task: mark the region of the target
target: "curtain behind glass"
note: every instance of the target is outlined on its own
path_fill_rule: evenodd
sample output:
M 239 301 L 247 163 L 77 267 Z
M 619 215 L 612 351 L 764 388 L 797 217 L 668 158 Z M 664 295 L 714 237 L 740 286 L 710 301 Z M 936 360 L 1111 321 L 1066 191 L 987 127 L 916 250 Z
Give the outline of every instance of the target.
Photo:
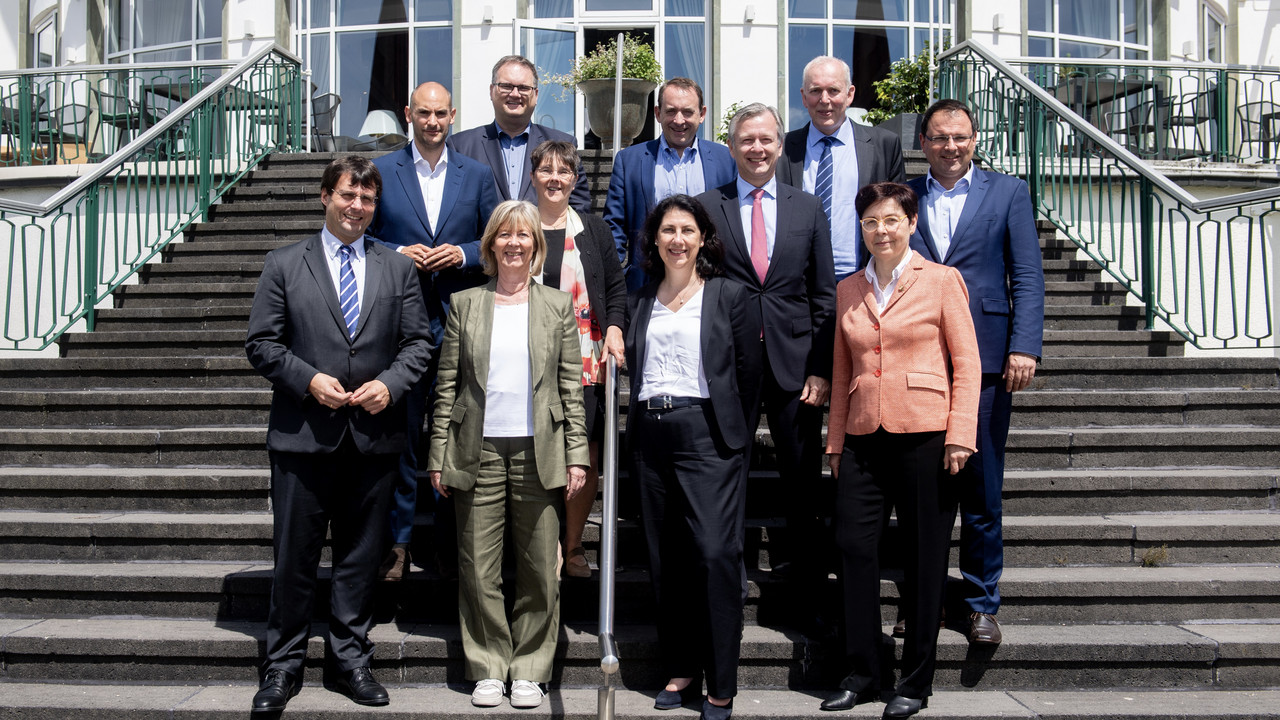
M 574 32 L 526 28 L 521 39 L 521 50 L 523 55 L 531 60 L 539 70 L 539 93 L 533 121 L 576 136 L 575 117 L 575 97 L 572 91 L 562 91 L 561 86 L 545 84 L 545 78 L 550 75 L 566 74 L 570 71 L 576 48 L 576 38 Z
M 1072 0 L 1066 2 L 1059 0 L 1059 22 L 1058 33 L 1119 41 L 1118 21 L 1119 9 L 1118 0 Z
M 192 4 L 190 0 L 135 0 L 134 48 L 137 48 L 191 41 L 193 19 L 192 12 Z
M 452 61 L 453 57 L 452 38 L 452 29 L 448 27 L 436 27 L 415 29 L 416 73 L 413 83 L 414 87 L 425 82 L 438 82 L 452 92 Z
M 706 91 L 707 87 L 705 72 L 705 32 L 703 23 L 670 23 L 666 23 L 665 56 L 663 67 L 664 79 L 675 77 L 686 77 L 693 80 Z
M 403 110 L 408 102 L 408 30 L 346 32 L 337 34 L 335 64 L 337 71 L 337 91 L 342 99 L 338 121 L 338 133 L 350 135 L 359 131 L 368 113 L 375 110 L 389 110 L 398 118 L 403 118 Z
M 794 24 L 789 26 L 787 58 L 788 85 L 787 100 L 788 105 L 786 123 L 788 128 L 800 128 L 808 121 L 808 115 L 800 99 L 803 82 L 803 70 L 806 64 L 815 57 L 827 53 L 826 32 L 824 26 Z M 739 101 L 748 100 L 740 97 Z
M 534 18 L 572 18 L 574 14 L 573 4 L 573 0 L 536 0 Z
M 342 26 L 384 24 L 407 22 L 409 17 L 409 4 L 412 0 L 381 0 L 381 2 L 366 0 L 337 0 L 337 25 Z

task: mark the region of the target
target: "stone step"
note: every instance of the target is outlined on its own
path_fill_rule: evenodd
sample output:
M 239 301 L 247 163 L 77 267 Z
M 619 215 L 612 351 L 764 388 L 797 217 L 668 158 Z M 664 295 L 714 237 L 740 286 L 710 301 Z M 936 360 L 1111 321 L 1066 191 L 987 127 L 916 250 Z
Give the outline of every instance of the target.
M 1046 256 L 1043 262 L 1043 270 L 1046 281 L 1064 282 L 1068 281 L 1077 282 L 1100 282 L 1103 278 L 1101 268 L 1090 260 L 1065 257 L 1050 257 L 1050 255 L 1065 255 L 1050 245 L 1050 248 L 1041 248 L 1046 250 Z
M 143 285 L 123 286 L 114 293 L 115 307 L 214 307 L 226 305 L 244 305 L 251 302 L 257 286 L 257 279 L 251 281 L 196 283 L 158 283 Z
M 1246 388 L 1257 389 L 1280 387 L 1280 361 L 1273 357 L 1225 357 L 1221 356 L 1114 358 L 1070 358 L 1049 356 L 1041 361 L 1032 385 L 1037 389 L 1079 388 L 1084 389 Z
M 1043 340 L 1043 354 L 1048 357 L 1160 357 L 1183 356 L 1185 341 L 1173 331 L 1122 330 L 1045 330 Z
M 1002 623 L 1046 623 L 1177 622 L 1230 619 L 1280 620 L 1280 568 L 1275 565 L 1234 565 L 1006 567 L 1001 580 Z M 29 617 L 131 615 L 184 618 L 264 620 L 270 589 L 270 562 L 160 562 L 57 563 L 31 562 L 0 562 L 0 615 Z M 455 622 L 456 585 L 426 570 L 412 572 L 403 582 L 379 584 L 374 593 L 379 620 Z M 767 571 L 748 569 L 747 621 L 764 625 L 793 622 L 796 597 L 792 583 L 772 578 Z M 653 605 L 646 572 L 628 567 L 617 574 L 616 617 L 644 624 L 653 620 Z M 596 581 L 562 582 L 562 617 L 565 622 L 594 622 L 598 617 Z M 896 614 L 901 576 L 887 570 L 881 582 L 882 620 L 892 623 Z M 321 567 L 315 612 L 322 617 L 328 592 L 328 569 Z M 826 596 L 838 597 L 835 581 L 829 581 Z M 959 577 L 952 575 L 952 588 L 958 592 Z
M 260 256 L 257 260 L 244 261 L 231 259 L 208 260 L 203 258 L 186 258 L 181 262 L 174 262 L 148 265 L 142 269 L 140 281 L 145 284 L 170 283 L 221 283 L 256 282 L 261 276 L 264 263 Z
M 1280 625 L 1245 623 L 1167 625 L 1005 625 L 1005 643 L 984 657 L 976 658 L 960 632 L 948 629 L 940 633 L 936 687 L 943 690 L 1062 689 L 1097 686 L 1103 677 L 1107 686 L 1219 690 L 1268 687 L 1267 678 L 1280 656 Z M 265 623 L 121 618 L 64 619 L 0 619 L 0 635 L 5 647 L 7 681 L 187 683 L 252 683 L 265 635 Z M 747 625 L 744 629 L 739 681 L 744 700 L 769 687 L 829 691 L 841 678 L 839 651 L 830 644 L 817 644 L 790 630 Z M 444 684 L 468 690 L 460 660 L 461 648 L 457 625 L 403 624 L 375 626 L 373 666 L 379 679 L 386 684 Z M 651 626 L 621 624 L 614 631 L 621 651 L 619 690 L 654 693 L 664 682 L 655 631 Z M 596 628 L 591 625 L 567 625 L 557 648 L 556 687 L 589 687 L 601 683 Z M 318 677 L 322 665 L 324 624 L 316 625 L 308 646 L 308 674 Z M 809 709 L 816 710 L 817 700 L 808 700 Z M 243 705 L 253 693 L 247 687 Z M 895 647 L 900 662 L 901 644 Z
M 242 304 L 228 304 L 210 307 L 146 307 L 104 308 L 96 312 L 96 330 L 100 332 L 125 331 L 140 333 L 155 331 L 196 330 L 231 330 L 246 333 L 251 301 L 246 299 Z
M 1189 426 L 1167 427 L 1140 426 L 1130 427 L 1040 429 L 1012 429 L 1007 444 L 1006 467 L 1013 469 L 1032 469 L 1225 466 L 1274 467 L 1280 464 L 1280 428 L 1269 428 L 1218 426 Z
M 1229 389 L 1217 390 L 1045 390 L 1033 389 L 1014 394 L 1013 424 L 1017 427 L 1064 427 L 1118 425 L 1241 425 L 1280 426 L 1280 392 L 1274 389 L 1256 390 Z
M 1145 329 L 1145 313 L 1142 307 L 1119 304 L 1109 305 L 1070 305 L 1052 304 L 1045 307 L 1045 331 L 1094 330 L 1106 330 L 1135 331 Z
M 0 390 L 0 424 L 7 427 L 34 428 L 112 426 L 178 427 L 200 425 L 224 425 L 263 426 L 267 424 L 272 391 L 267 388 L 243 389 L 224 388 L 210 389 L 174 388 L 161 390 L 149 389 L 91 389 L 40 391 Z
M 197 355 L 202 356 L 244 356 L 245 330 L 234 330 L 179 330 L 153 331 L 144 333 L 125 331 L 101 331 L 90 333 L 67 333 L 59 339 L 64 356 L 71 358 L 80 357 L 178 357 Z
M 1251 563 L 1280 564 L 1280 513 L 1266 510 L 1257 512 L 1110 514 L 1087 516 L 1004 516 L 1005 567 L 1034 567 L 1076 565 Z M 196 512 L 170 513 L 0 510 L 0 540 L 10 559 L 69 562 L 188 561 L 232 562 L 237 561 L 270 562 L 272 558 L 272 516 L 266 512 L 228 513 Z M 626 563 L 643 563 L 643 536 L 637 523 L 622 522 L 618 530 L 618 545 Z M 748 518 L 751 537 L 747 543 L 752 564 L 768 565 L 768 532 L 761 533 L 755 518 Z M 591 562 L 597 560 L 598 524 L 593 524 L 586 540 Z M 894 525 L 885 541 L 885 548 L 898 548 L 902 542 Z M 424 523 L 418 547 L 429 547 L 430 528 Z M 959 542 L 959 523 L 952 530 L 953 549 Z M 896 556 L 888 561 L 898 568 Z
M 1120 513 L 1236 510 L 1241 511 L 1280 510 L 1280 468 L 1205 467 L 1150 469 L 1107 469 L 1093 468 L 1050 470 L 1007 470 L 1003 490 L 1003 510 L 1008 515 L 1076 515 L 1115 512 Z
M 1262 690 L 1119 690 L 1065 690 L 943 691 L 930 697 L 928 720 L 971 720 L 996 717 L 1032 720 L 1080 720 L 1084 718 L 1121 718 L 1128 720 L 1256 720 L 1273 716 L 1272 710 L 1280 700 L 1280 691 Z M 70 717 L 98 720 L 146 720 L 243 718 L 257 684 L 105 685 L 73 685 L 13 682 L 0 684 L 0 706 L 11 708 L 24 720 L 65 720 Z M 360 707 L 341 695 L 310 684 L 290 702 L 284 716 L 323 720 L 346 720 L 363 716 L 402 720 L 421 720 L 427 707 L 433 720 L 475 720 L 478 711 L 470 705 L 470 684 L 449 686 L 388 683 L 392 704 L 381 708 Z M 819 691 L 751 690 L 735 703 L 734 717 L 779 720 L 831 717 L 817 708 L 832 689 Z M 482 715 L 495 720 L 554 717 L 563 720 L 596 720 L 599 716 L 597 686 L 582 688 L 553 688 L 539 710 L 517 710 L 504 706 L 486 710 Z M 693 710 L 662 711 L 653 709 L 654 688 L 643 691 L 616 690 L 615 713 L 616 720 L 649 720 L 694 717 Z M 847 718 L 879 716 L 883 706 L 873 703 L 846 713 Z
M 296 240 L 285 238 L 239 239 L 216 239 L 213 235 L 192 236 L 189 241 L 171 244 L 166 250 L 165 261 L 176 264 L 195 261 L 212 260 L 232 262 L 262 261 L 268 251 L 290 244 Z
M 1128 294 L 1124 287 L 1117 283 L 1102 280 L 1094 281 L 1062 281 L 1046 280 L 1045 305 L 1061 304 L 1076 305 L 1104 305 L 1123 304 Z
M 315 221 L 323 217 L 324 210 L 319 198 L 319 190 L 316 186 L 309 199 L 272 199 L 263 201 L 241 200 L 216 205 L 211 208 L 210 220 L 214 222 L 225 220 L 238 220 L 248 217 L 271 217 L 276 220 L 309 219 Z
M 22 466 L 18 467 L 0 467 L 0 494 L 7 509 L 45 511 L 55 508 L 63 512 L 236 513 L 268 511 L 269 471 L 266 466 L 241 468 L 51 467 Z
M 57 388 L 67 389 L 124 388 L 170 389 L 179 387 L 196 388 L 265 388 L 269 385 L 252 367 L 244 355 L 219 357 L 206 356 L 184 357 L 141 357 L 133 358 L 111 357 L 43 358 L 0 359 L 0 389 Z
M 0 465 L 47 465 L 108 466 L 122 468 L 192 466 L 215 467 L 265 467 L 267 463 L 265 427 L 208 426 L 189 428 L 126 428 L 0 429 Z

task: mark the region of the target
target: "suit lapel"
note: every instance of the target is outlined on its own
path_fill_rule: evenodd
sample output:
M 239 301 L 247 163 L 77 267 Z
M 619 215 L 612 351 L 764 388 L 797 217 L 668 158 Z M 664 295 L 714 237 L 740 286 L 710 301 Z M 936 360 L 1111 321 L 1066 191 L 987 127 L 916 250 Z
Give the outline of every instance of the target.
M 922 259 L 917 254 L 903 271 L 898 280 L 897 285 L 893 294 L 886 303 L 885 312 L 887 313 L 898 301 L 902 296 L 906 294 L 913 285 L 918 277 L 918 272 L 922 267 L 921 263 Z M 874 305 L 874 296 L 871 303 Z
M 412 156 L 412 152 L 407 146 L 397 165 L 395 176 L 415 213 L 428 234 L 432 234 L 434 230 L 430 225 L 426 214 L 425 205 Z
M 705 282 L 703 290 L 703 297 L 702 314 L 703 318 L 722 317 L 717 311 L 722 283 L 716 281 L 712 278 Z M 704 368 L 706 364 L 705 358 L 712 357 L 714 353 L 721 353 L 726 349 L 722 347 L 716 348 L 712 346 L 712 331 L 714 323 L 705 321 L 700 323 L 700 346 L 704 359 Z
M 456 202 L 465 176 L 465 169 L 461 162 L 454 157 L 450 157 L 445 180 L 440 209 L 437 219 L 436 227 L 431 229 L 433 241 L 439 238 L 441 234 L 440 229 L 446 225 L 452 209 Z
M 911 188 L 917 192 L 918 201 L 918 223 L 916 232 L 921 239 L 920 245 L 924 247 L 929 254 L 929 259 L 936 263 L 942 263 L 932 236 L 926 207 L 928 186 L 926 177 L 919 179 L 919 187 L 915 186 L 916 180 L 911 181 Z
M 869 133 L 862 126 L 847 120 L 852 126 L 858 170 L 858 183 L 859 189 L 868 184 L 873 176 L 874 165 L 877 155 L 870 143 Z
M 505 165 L 498 136 L 498 130 L 495 123 L 490 123 L 485 130 L 485 137 L 484 148 L 488 163 L 497 182 L 499 193 L 503 200 L 510 200 L 508 189 L 508 180 L 506 176 Z
M 797 132 L 788 136 L 785 141 L 784 156 L 780 162 L 786 162 L 789 168 L 789 184 L 795 187 L 803 189 L 804 180 L 803 178 L 809 123 Z
M 656 295 L 656 285 L 647 286 L 653 289 L 652 293 L 641 293 L 637 299 L 634 314 L 629 323 L 628 332 L 632 334 L 632 344 L 635 349 L 634 361 L 638 367 L 631 370 L 633 388 L 638 390 L 638 384 L 643 375 L 643 366 L 646 349 L 647 329 L 653 309 Z
M 879 319 L 880 313 L 869 278 L 863 273 L 852 276 L 858 278 L 857 283 L 854 287 L 855 292 L 862 296 L 864 304 L 873 317 Z
M 464 339 L 464 343 L 470 346 L 470 358 L 473 376 L 482 392 L 486 389 L 489 367 L 489 361 L 494 309 L 494 299 L 496 292 L 496 279 L 490 279 L 485 292 L 471 298 L 463 339 L 469 337 L 469 343 Z
M 641 173 L 640 183 L 642 196 L 646 213 L 656 205 L 654 201 L 654 180 L 660 147 L 660 140 L 653 140 L 643 145 L 646 156 L 641 164 L 642 168 L 648 169 Z M 706 161 L 704 156 L 704 172 Z
M 385 270 L 385 262 L 382 256 L 383 247 L 366 236 L 363 240 L 365 247 L 365 262 L 363 298 L 360 305 L 360 318 L 353 342 L 364 332 L 371 309 L 378 298 L 382 288 Z
M 956 248 L 965 235 L 965 231 L 979 211 L 989 189 L 989 178 L 986 173 L 974 166 L 972 181 L 965 203 L 964 209 L 957 223 L 955 232 L 952 236 L 945 261 L 954 255 Z
M 318 233 L 309 240 L 307 250 L 303 256 L 304 262 L 317 285 L 320 293 L 329 309 L 332 317 L 340 330 L 340 334 L 350 342 L 340 305 L 337 290 L 334 286 L 324 254 L 324 248 L 322 238 Z
M 749 253 L 746 248 L 746 239 L 739 210 L 739 199 L 736 193 L 736 177 L 734 182 L 722 194 L 722 201 L 720 205 L 720 211 L 724 214 L 726 225 L 729 229 L 731 237 L 728 242 L 730 246 L 728 252 L 735 254 L 746 269 L 746 274 L 754 278 L 756 285 L 760 287 L 760 281 L 756 277 Z
M 780 182 L 775 184 L 777 195 L 775 199 L 775 216 L 774 249 L 768 263 L 764 284 L 767 285 L 771 277 L 775 275 L 775 268 L 785 257 L 788 249 L 783 241 L 789 229 L 790 214 L 784 210 L 792 198 L 794 191 L 793 187 Z
M 552 354 L 551 344 L 560 340 L 559 328 L 551 326 L 554 315 L 551 310 L 549 293 L 543 292 L 546 288 L 540 284 L 531 282 L 529 288 L 529 342 L 531 370 L 531 387 L 535 392 L 543 379 L 542 372 L 549 367 L 549 360 Z

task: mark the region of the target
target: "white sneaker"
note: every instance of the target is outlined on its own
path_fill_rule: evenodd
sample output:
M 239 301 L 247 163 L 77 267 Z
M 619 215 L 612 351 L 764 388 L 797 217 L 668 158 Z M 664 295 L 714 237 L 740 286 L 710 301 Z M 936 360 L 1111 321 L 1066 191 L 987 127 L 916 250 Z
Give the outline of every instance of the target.
M 510 703 L 513 708 L 535 708 L 540 705 L 544 694 L 536 682 L 524 680 L 514 680 L 511 687 Z
M 489 678 L 478 681 L 471 697 L 472 705 L 479 707 L 494 707 L 500 704 L 505 694 L 505 684 L 499 679 Z

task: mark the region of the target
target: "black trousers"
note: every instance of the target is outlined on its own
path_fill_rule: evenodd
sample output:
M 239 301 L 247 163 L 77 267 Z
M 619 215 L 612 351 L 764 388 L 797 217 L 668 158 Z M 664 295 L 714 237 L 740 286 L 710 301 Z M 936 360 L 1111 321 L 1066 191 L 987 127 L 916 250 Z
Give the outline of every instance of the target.
M 946 577 L 950 536 L 957 512 L 953 478 L 942 467 L 945 432 L 891 434 L 882 428 L 869 435 L 847 435 L 841 460 L 836 509 L 836 540 L 843 554 L 847 650 L 853 668 L 845 689 L 856 691 L 880 688 L 881 670 L 880 543 L 891 509 L 896 508 L 905 579 L 901 594 L 902 614 L 907 623 L 898 695 L 918 699 L 932 694 L 937 642 Z
M 639 481 L 642 520 L 649 554 L 651 577 L 658 604 L 658 633 L 662 660 L 669 677 L 706 677 L 708 694 L 721 699 L 735 696 L 746 590 L 743 550 L 745 506 L 746 450 L 732 450 L 715 440 L 711 428 L 715 420 L 710 404 L 665 411 L 640 411 L 637 426 L 627 431 L 632 434 L 634 472 Z
M 399 454 L 361 454 L 348 436 L 333 454 L 270 452 L 274 524 L 274 571 L 267 631 L 265 669 L 279 668 L 301 678 L 317 580 L 316 576 L 327 531 L 331 531 L 332 575 L 326 643 L 326 666 L 344 672 L 370 664 L 374 645 L 367 638 L 373 623 L 372 590 L 386 545 L 393 488 L 399 473 Z

